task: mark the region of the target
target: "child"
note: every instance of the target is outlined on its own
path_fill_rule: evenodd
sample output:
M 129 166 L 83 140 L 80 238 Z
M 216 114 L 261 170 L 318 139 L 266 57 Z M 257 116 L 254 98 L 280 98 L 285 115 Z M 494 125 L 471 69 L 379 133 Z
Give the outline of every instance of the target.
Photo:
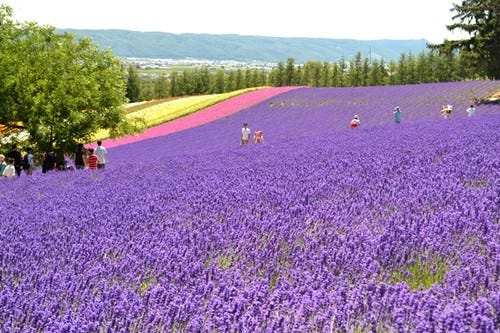
M 254 143 L 262 143 L 264 139 L 263 135 L 263 131 L 261 130 L 257 130 L 254 134 Z
M 97 165 L 99 164 L 99 160 L 98 156 L 94 153 L 94 149 L 93 148 L 89 148 L 88 150 L 88 154 L 87 159 L 88 167 L 90 170 L 94 170 L 97 169 Z
M 352 121 L 351 119 L 350 125 L 351 129 L 354 129 L 360 126 L 360 122 L 359 117 L 358 115 L 354 115 Z

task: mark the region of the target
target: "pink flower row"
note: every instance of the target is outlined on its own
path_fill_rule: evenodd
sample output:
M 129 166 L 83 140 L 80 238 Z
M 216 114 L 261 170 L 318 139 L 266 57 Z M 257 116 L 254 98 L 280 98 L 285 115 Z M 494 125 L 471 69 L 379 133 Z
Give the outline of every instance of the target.
M 103 141 L 103 146 L 110 148 L 157 137 L 173 133 L 201 125 L 208 123 L 235 113 L 267 99 L 283 93 L 298 88 L 296 87 L 275 87 L 256 90 L 234 97 L 202 110 L 178 119 L 156 126 L 150 128 L 134 136 L 130 135 L 115 139 L 108 139 Z

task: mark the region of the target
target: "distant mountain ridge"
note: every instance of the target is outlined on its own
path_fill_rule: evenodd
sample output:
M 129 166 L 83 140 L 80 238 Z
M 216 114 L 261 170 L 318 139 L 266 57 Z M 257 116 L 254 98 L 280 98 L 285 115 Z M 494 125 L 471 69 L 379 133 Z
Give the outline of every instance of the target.
M 111 48 L 114 54 L 119 57 L 180 59 L 193 58 L 198 59 L 219 60 L 254 61 L 274 63 L 285 60 L 289 57 L 294 58 L 296 63 L 304 63 L 308 61 L 337 61 L 343 58 L 350 61 L 358 51 L 365 57 L 376 59 L 397 60 L 403 52 L 417 54 L 426 49 L 427 43 L 426 39 L 410 40 L 391 40 L 387 39 L 377 40 L 334 39 L 322 38 L 282 37 L 248 36 L 228 34 L 201 34 L 187 33 L 177 34 L 162 32 L 142 32 L 126 30 L 95 30 L 61 29 L 57 31 L 73 33 L 78 37 L 86 36 L 98 43 L 101 48 Z

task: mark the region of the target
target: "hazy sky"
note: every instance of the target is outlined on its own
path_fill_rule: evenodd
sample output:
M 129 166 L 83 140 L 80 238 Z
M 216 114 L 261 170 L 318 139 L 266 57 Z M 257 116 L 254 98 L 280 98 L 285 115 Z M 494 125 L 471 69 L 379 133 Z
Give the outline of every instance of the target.
M 303 0 L 299 1 L 271 0 L 253 0 L 249 1 L 227 0 L 100 0 L 0 0 L 13 8 L 15 21 L 33 21 L 61 28 L 92 29 L 123 29 L 139 31 L 158 31 L 174 33 L 194 33 L 229 34 L 286 37 L 310 37 L 360 39 L 425 39 L 434 43 L 441 42 L 445 39 L 457 39 L 465 36 L 447 31 L 446 25 L 451 23 L 453 4 L 462 0 Z

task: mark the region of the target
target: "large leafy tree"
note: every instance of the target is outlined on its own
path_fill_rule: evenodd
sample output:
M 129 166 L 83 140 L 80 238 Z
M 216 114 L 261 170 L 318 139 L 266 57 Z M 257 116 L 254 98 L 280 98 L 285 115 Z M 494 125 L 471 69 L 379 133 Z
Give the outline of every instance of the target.
M 452 11 L 456 13 L 453 17 L 454 23 L 447 26 L 448 30 L 452 31 L 456 29 L 462 30 L 468 33 L 471 38 L 458 40 L 446 40 L 441 44 L 431 45 L 432 48 L 436 48 L 445 53 L 449 53 L 460 49 L 464 63 L 476 70 L 479 75 L 484 75 L 496 79 L 500 79 L 500 22 L 498 16 L 500 9 L 500 1 L 496 0 L 463 0 L 461 4 L 454 4 Z
M 32 22 L 18 23 L 11 20 L 12 10 L 6 6 L 0 6 L 0 102 L 0 123 L 10 126 L 22 127 L 29 132 L 32 143 L 42 149 L 50 149 L 56 147 L 62 149 L 72 149 L 75 143 L 89 140 L 98 129 L 109 129 L 111 137 L 133 132 L 133 127 L 125 121 L 124 105 L 126 101 L 126 69 L 122 62 L 108 50 L 102 51 L 89 39 L 76 39 L 73 34 L 58 34 L 54 27 L 42 26 Z

